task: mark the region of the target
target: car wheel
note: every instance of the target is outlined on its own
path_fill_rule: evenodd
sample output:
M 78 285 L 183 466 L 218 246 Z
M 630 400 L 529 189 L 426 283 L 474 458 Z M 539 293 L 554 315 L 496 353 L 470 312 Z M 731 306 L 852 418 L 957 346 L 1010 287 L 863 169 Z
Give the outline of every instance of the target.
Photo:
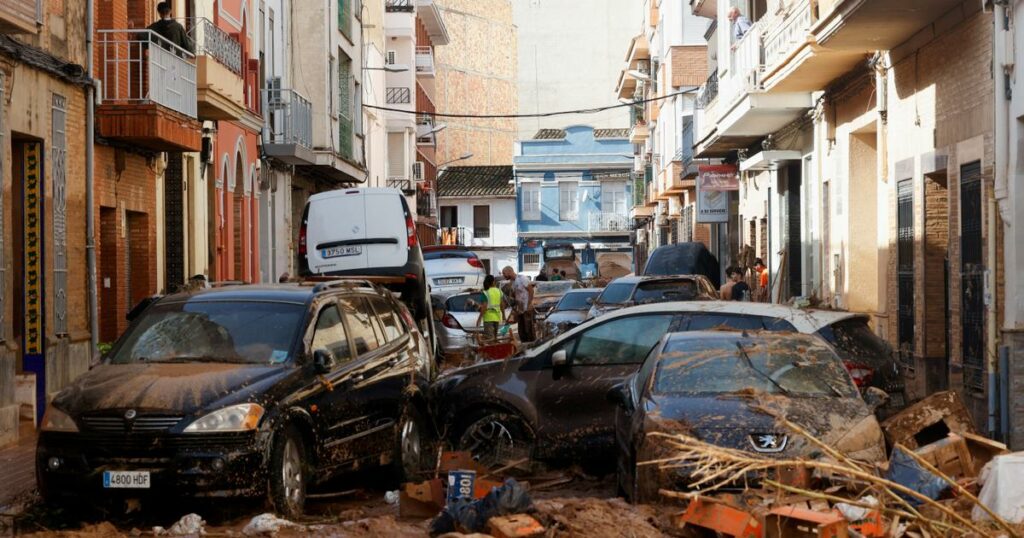
M 269 494 L 272 505 L 277 512 L 287 518 L 295 518 L 302 515 L 310 473 L 307 469 L 305 444 L 299 431 L 293 426 L 289 426 L 274 436 L 269 468 Z
M 421 413 L 414 408 L 410 407 L 401 418 L 397 432 L 395 455 L 394 459 L 399 482 L 407 482 L 419 479 L 424 470 L 430 443 L 430 438 L 426 423 Z
M 478 414 L 476 418 L 469 421 L 458 436 L 456 444 L 462 450 L 468 451 L 477 462 L 488 468 L 504 464 L 513 459 L 532 456 L 533 437 L 528 428 L 519 417 L 509 413 L 489 411 Z

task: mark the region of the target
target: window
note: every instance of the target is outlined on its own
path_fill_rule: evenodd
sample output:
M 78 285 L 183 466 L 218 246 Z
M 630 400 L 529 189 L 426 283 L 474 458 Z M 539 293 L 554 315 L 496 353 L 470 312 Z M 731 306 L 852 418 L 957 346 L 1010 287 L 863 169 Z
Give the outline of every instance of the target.
M 474 236 L 477 238 L 490 238 L 490 205 L 475 205 L 473 208 L 473 224 Z
M 540 264 L 540 253 L 524 253 L 523 258 L 524 270 L 532 270 L 537 268 Z
M 352 359 L 345 329 L 340 316 L 337 306 L 331 305 L 322 310 L 317 320 L 312 343 L 312 351 L 324 349 L 332 353 L 336 363 L 342 363 Z
M 626 215 L 626 184 L 623 182 L 606 182 L 601 185 L 602 193 L 601 212 L 622 215 Z
M 458 211 L 456 206 L 442 206 L 440 211 L 441 221 L 441 228 L 453 228 L 458 226 Z
M 353 142 L 354 120 L 353 108 L 354 78 L 351 72 L 351 60 L 341 52 L 338 62 L 338 107 L 339 129 L 339 154 L 348 159 L 353 159 Z M 350 0 L 340 0 L 346 2 Z
M 352 28 L 353 8 L 354 0 L 338 0 L 338 28 L 341 33 L 350 39 L 352 35 Z
M 541 189 L 540 183 L 523 183 L 521 186 L 521 211 L 523 220 L 530 220 L 534 221 L 541 220 Z
M 600 325 L 583 333 L 580 337 L 573 356 L 573 363 L 583 365 L 639 364 L 668 330 L 673 318 L 671 314 L 663 315 L 637 316 L 617 319 Z
M 385 338 L 389 342 L 399 339 L 405 334 L 405 329 L 398 317 L 394 309 L 384 300 L 380 298 L 371 298 L 370 301 L 379 317 L 384 333 Z
M 378 334 L 380 328 L 376 326 L 376 318 L 363 298 L 346 298 L 341 300 L 344 310 L 344 314 L 351 332 L 353 341 L 356 348 L 356 354 L 361 355 L 376 350 L 380 345 Z
M 564 221 L 574 221 L 578 219 L 578 212 L 579 208 L 578 201 L 578 183 L 574 182 L 559 182 L 559 220 Z

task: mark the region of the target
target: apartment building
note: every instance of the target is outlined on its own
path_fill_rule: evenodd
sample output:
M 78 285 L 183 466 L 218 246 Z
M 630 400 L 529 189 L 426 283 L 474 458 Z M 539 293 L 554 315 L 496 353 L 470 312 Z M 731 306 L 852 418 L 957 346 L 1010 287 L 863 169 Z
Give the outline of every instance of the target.
M 641 31 L 629 41 L 624 66 L 620 72 L 615 90 L 619 101 L 633 104 L 629 109 L 630 142 L 634 145 L 634 184 L 631 214 L 637 229 L 634 240 L 637 267 L 641 270 L 650 252 L 659 246 L 690 241 L 703 241 L 711 247 L 712 225 L 699 223 L 695 208 L 698 165 L 693 153 L 693 137 L 696 90 L 705 81 L 708 49 L 705 37 L 708 21 L 695 15 L 680 3 L 663 0 L 643 0 Z
M 710 39 L 718 53 L 708 56 L 712 69 L 698 99 L 695 155 L 735 165 L 741 176 L 737 203 L 730 215 L 729 231 L 741 262 L 760 256 L 768 263 L 773 301 L 795 301 L 870 313 L 875 331 L 898 348 L 912 399 L 948 387 L 961 392 L 978 425 L 998 434 L 996 395 L 1007 390 L 997 377 L 998 325 L 1005 314 L 1002 251 L 995 198 L 994 81 L 1002 78 L 992 69 L 993 13 L 984 3 L 957 0 L 765 1 L 691 0 L 693 13 L 714 19 Z M 728 11 L 735 4 L 753 25 L 745 32 L 730 23 Z
M 632 198 L 631 166 L 633 158 L 628 129 L 597 129 L 587 126 L 572 126 L 565 129 L 545 129 L 538 131 L 532 139 L 518 141 L 514 162 L 519 243 L 519 267 L 521 271 L 534 272 L 542 268 L 545 245 L 572 244 L 578 253 L 580 263 L 589 265 L 590 277 L 615 278 L 634 271 L 628 201 Z
M 514 115 L 519 112 L 517 81 L 517 30 L 514 24 L 512 0 L 434 0 L 446 24 L 451 30 L 449 45 L 435 50 L 436 92 L 434 102 L 439 113 L 482 115 Z M 439 164 L 461 161 L 463 165 L 507 165 L 512 163 L 517 124 L 515 118 L 443 118 L 447 128 L 437 133 L 440 151 L 437 157 Z
M 518 236 L 516 212 L 516 192 L 513 166 L 451 166 L 439 177 L 437 190 L 440 230 L 440 243 L 446 245 L 456 245 L 469 247 L 478 255 L 488 274 L 498 275 L 505 266 L 518 267 Z
M 387 186 L 398 189 L 407 195 L 410 208 L 415 211 L 418 235 L 423 244 L 429 245 L 437 243 L 436 198 L 436 185 L 438 164 L 438 133 L 448 128 L 444 120 L 435 120 L 436 78 L 435 59 L 437 48 L 450 44 L 448 31 L 440 10 L 433 0 L 385 0 L 385 33 L 386 107 L 390 109 L 385 113 L 387 134 Z
M 85 19 L 84 4 L 54 1 L 6 0 L 0 4 L 0 320 L 0 442 L 0 446 L 17 441 L 19 424 L 19 403 L 26 403 L 26 420 L 40 420 L 48 394 L 56 392 L 88 368 L 91 357 L 89 319 L 80 313 L 88 311 L 87 279 L 84 264 L 86 248 L 86 156 L 87 59 L 85 26 L 75 22 Z M 16 398 L 16 379 L 22 379 L 28 394 Z

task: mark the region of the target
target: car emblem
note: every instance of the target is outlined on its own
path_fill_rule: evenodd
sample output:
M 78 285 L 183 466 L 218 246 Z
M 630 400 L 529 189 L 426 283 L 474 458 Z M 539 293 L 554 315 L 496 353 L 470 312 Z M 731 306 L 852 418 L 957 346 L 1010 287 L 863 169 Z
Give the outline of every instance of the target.
M 749 437 L 750 442 L 755 451 L 763 453 L 777 453 L 784 450 L 788 442 L 788 437 L 784 435 L 769 433 L 752 433 Z
M 137 412 L 133 409 L 130 409 L 125 412 L 124 416 L 126 420 L 132 420 L 137 416 Z
M 354 234 L 358 234 L 360 230 L 360 226 L 356 225 L 352 227 L 352 233 Z

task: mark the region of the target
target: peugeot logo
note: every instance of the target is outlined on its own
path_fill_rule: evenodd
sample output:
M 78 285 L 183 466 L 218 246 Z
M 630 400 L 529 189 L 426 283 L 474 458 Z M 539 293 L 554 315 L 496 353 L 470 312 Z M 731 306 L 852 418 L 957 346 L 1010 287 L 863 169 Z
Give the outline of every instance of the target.
M 752 433 L 749 437 L 750 442 L 755 451 L 763 453 L 777 453 L 784 450 L 788 442 L 788 436 L 771 433 Z
M 137 416 L 137 412 L 133 409 L 130 409 L 125 412 L 124 417 L 127 420 L 132 420 Z

